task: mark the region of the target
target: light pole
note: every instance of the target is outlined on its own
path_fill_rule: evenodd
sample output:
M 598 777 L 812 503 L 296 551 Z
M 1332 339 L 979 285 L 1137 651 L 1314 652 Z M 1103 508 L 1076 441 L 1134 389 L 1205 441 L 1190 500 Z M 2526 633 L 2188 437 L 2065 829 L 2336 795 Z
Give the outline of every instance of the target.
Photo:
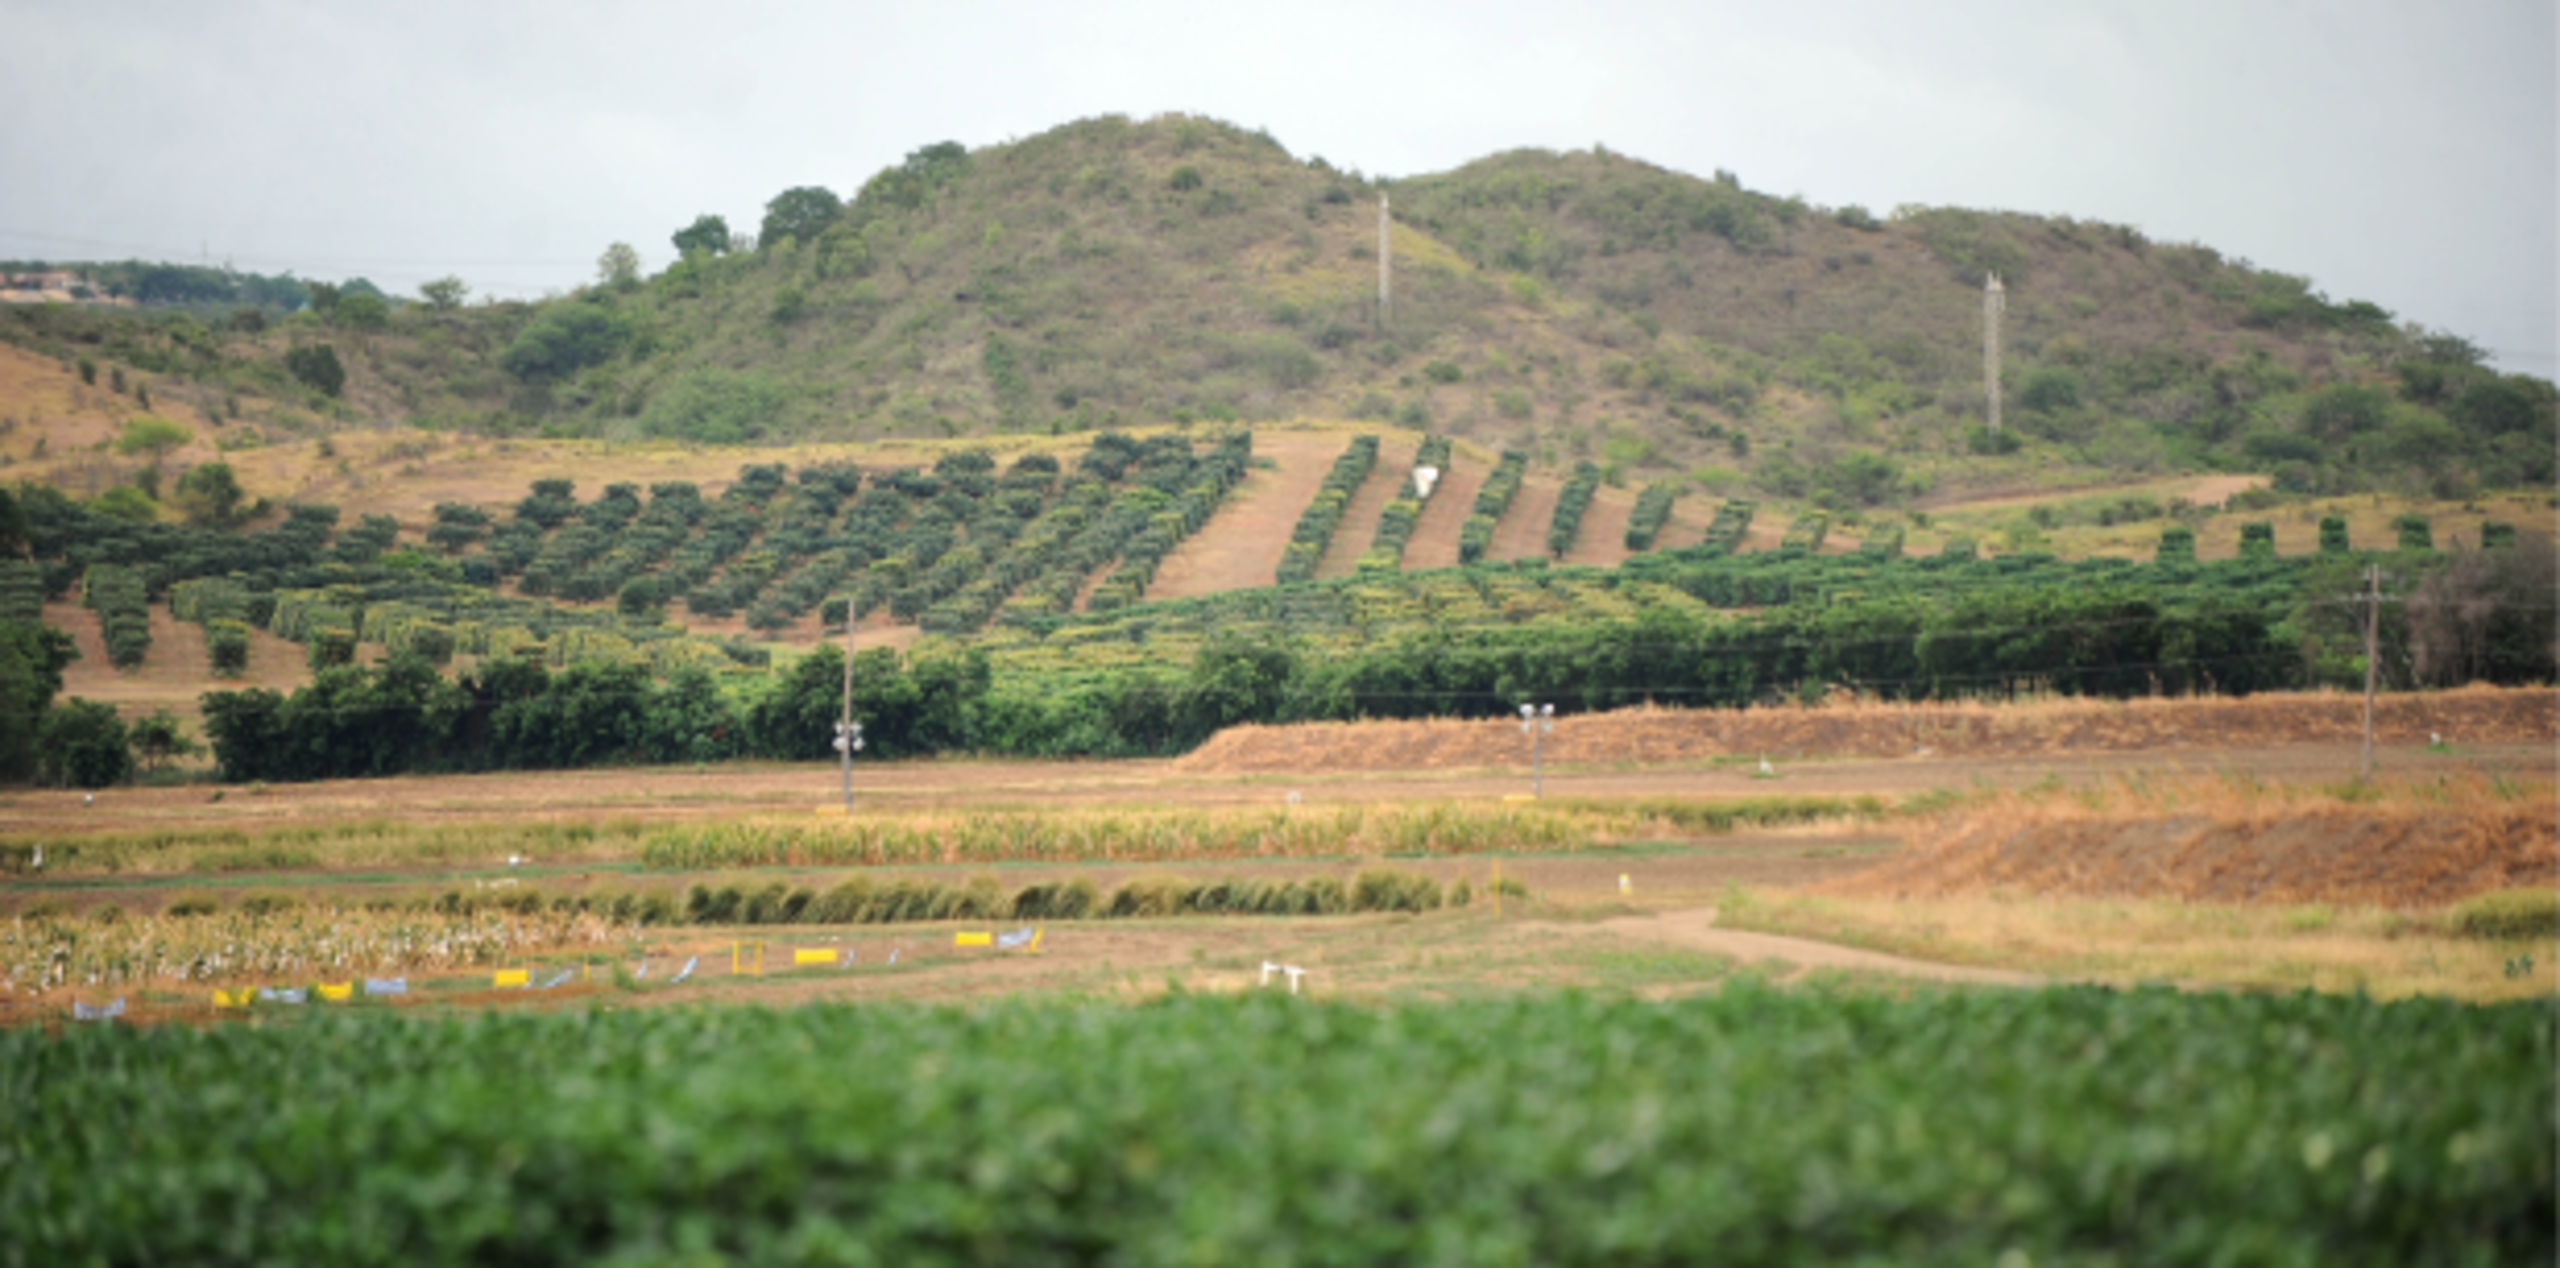
M 1531 737 L 1533 752 L 1533 796 L 1543 798 L 1542 737 L 1554 729 L 1554 708 L 1552 704 L 1534 706 L 1523 702 L 1519 707 L 1522 731 Z
M 858 723 L 839 722 L 833 745 L 841 755 L 842 790 L 845 812 L 850 817 L 853 807 L 853 797 L 851 781 L 851 768 L 852 754 L 863 749 L 862 726 Z

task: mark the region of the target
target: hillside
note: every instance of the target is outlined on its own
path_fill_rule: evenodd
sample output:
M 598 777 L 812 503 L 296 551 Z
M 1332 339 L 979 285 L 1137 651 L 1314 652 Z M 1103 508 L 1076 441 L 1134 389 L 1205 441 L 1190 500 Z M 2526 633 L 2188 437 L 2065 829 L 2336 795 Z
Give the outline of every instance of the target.
M 2370 489 L 2442 497 L 2553 481 L 2554 407 L 2549 383 L 2490 372 L 2461 338 L 2402 330 L 2378 306 L 2325 299 L 2309 282 L 2107 224 L 1950 208 L 1828 209 L 1750 191 L 1727 173 L 1703 181 L 1609 152 L 1512 151 L 1439 174 L 1384 182 L 1293 156 L 1269 136 L 1176 116 L 1090 119 L 980 151 L 928 145 L 842 201 L 820 189 L 777 196 L 762 238 L 694 230 L 687 259 L 542 304 L 358 304 L 216 325 L 182 313 L 21 305 L 0 316 L 0 336 L 69 365 L 86 357 L 269 440 L 372 423 L 490 434 L 758 443 L 1085 431 L 1182 420 L 1369 419 L 1527 451 L 1541 470 L 1597 460 L 1614 486 L 1678 474 L 1706 488 L 1853 511 L 1935 505 L 1983 492 L 2088 486 L 2179 471 L 2261 471 L 2287 492 L 2336 494 Z M 1981 433 L 1980 286 L 1987 270 L 2006 283 L 2005 437 Z M 1394 305 L 1383 322 L 1375 304 L 1377 198 L 1393 196 Z M 312 390 L 283 358 L 325 343 L 345 371 L 337 396 Z

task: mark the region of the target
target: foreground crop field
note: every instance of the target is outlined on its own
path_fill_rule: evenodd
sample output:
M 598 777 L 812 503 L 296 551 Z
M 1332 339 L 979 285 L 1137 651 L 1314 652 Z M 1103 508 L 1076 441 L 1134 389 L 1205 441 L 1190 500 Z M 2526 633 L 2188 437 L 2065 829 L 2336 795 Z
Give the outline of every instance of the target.
M 1349 1007 L 1288 998 L 1178 998 L 1147 1006 L 606 1013 L 434 1023 L 338 1018 L 280 1027 L 0 1034 L 0 1119 L 11 1123 L 0 1259 L 9 1262 L 654 1262 L 730 1256 L 753 1262 L 1380 1262 L 2025 1261 L 2547 1263 L 2554 1251 L 2553 1051 L 2548 1007 L 2079 990 L 1841 998 L 1736 985 L 1716 997 L 1658 1006 L 1563 997 L 1461 1006 Z

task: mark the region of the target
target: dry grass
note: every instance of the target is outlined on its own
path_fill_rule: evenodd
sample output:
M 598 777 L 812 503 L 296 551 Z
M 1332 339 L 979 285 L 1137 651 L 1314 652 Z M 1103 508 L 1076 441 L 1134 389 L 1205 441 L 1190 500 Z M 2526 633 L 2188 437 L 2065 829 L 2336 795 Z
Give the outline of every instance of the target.
M 1891 703 L 1842 695 L 1821 705 L 1725 710 L 1642 708 L 1559 719 L 1545 758 L 1555 766 L 1693 762 L 1733 756 L 1803 757 L 2006 756 L 2186 748 L 2247 750 L 2316 743 L 2354 744 L 2362 734 L 2362 699 L 2341 693 L 2271 693 L 2243 698 L 2207 697 L 2125 700 L 2057 698 L 2025 703 L 1959 701 Z M 1522 755 L 1517 730 L 1502 721 L 1441 719 L 1232 727 L 1175 765 L 1181 771 L 1203 773 L 1501 768 L 1517 765 Z M 2560 691 L 2475 687 L 2445 692 L 2385 696 L 2376 705 L 2376 735 L 2383 744 L 2425 744 L 2433 734 L 2459 744 L 2560 742 Z
M 2552 785 L 2469 774 L 2379 784 L 2320 787 L 2268 785 L 2248 776 L 2162 780 L 2140 778 L 2069 792 L 2055 788 L 1986 795 L 1918 834 L 1911 848 L 1875 867 L 1825 886 L 1833 894 L 1923 899 L 2004 891 L 2114 897 L 2159 897 L 2242 904 L 2335 903 L 2406 909 L 2440 907 L 2481 893 L 2560 882 L 2560 810 Z
M 2034 897 L 2000 893 L 1930 898 L 1840 896 L 1754 890 L 1729 892 L 1717 913 L 1720 926 L 1814 938 L 1940 962 L 2024 970 L 2122 984 L 2164 980 L 2190 986 L 2269 990 L 2363 991 L 2384 999 L 2426 994 L 2481 1000 L 2532 998 L 2552 993 L 2560 943 L 2549 935 L 2510 943 L 2461 937 L 2439 918 L 2369 907 L 2195 903 L 2166 898 L 2118 899 Z M 2521 953 L 2533 956 L 2533 970 L 2511 977 L 2509 970 Z

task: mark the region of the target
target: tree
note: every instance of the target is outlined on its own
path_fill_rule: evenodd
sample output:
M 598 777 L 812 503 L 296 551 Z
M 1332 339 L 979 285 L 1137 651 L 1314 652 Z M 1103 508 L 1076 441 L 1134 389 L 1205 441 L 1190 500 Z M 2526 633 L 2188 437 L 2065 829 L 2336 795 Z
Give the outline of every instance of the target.
M 177 759 L 192 756 L 202 751 L 201 746 L 188 736 L 179 720 L 166 709 L 162 708 L 132 724 L 129 730 L 129 747 L 146 773 L 160 769 Z
M 341 298 L 341 289 L 333 284 L 315 281 L 307 284 L 309 309 L 324 320 L 331 318 Z
M 344 294 L 339 301 L 334 315 L 335 323 L 359 331 L 377 331 L 387 327 L 391 308 L 386 299 L 378 294 L 359 292 Z
M 522 379 L 536 380 L 564 376 L 614 357 L 631 336 L 629 319 L 599 303 L 577 302 L 547 306 L 542 316 L 526 326 L 501 355 L 502 366 Z
M 54 697 L 61 690 L 63 669 L 80 655 L 70 634 L 43 624 L 0 620 L 0 782 L 19 782 L 33 777 L 37 764 L 37 734 Z
M 47 711 L 39 731 L 38 780 L 87 788 L 101 788 L 127 781 L 133 768 L 127 728 L 110 705 L 74 698 Z
M 289 350 L 283 359 L 285 367 L 297 380 L 333 399 L 341 394 L 346 376 L 344 368 L 331 345 L 323 343 L 303 346 Z
M 716 255 L 728 252 L 732 246 L 730 230 L 723 217 L 707 213 L 701 215 L 688 227 L 678 230 L 672 237 L 672 242 L 681 256 L 689 257 L 699 253 Z
M 28 525 L 16 499 L 4 488 L 0 488 L 0 560 L 21 558 L 29 552 Z
M 90 510 L 113 519 L 134 524 L 147 524 L 156 521 L 158 514 L 158 504 L 143 490 L 132 485 L 118 485 L 106 490 L 89 504 Z
M 843 203 L 832 192 L 822 187 L 806 186 L 787 189 L 768 202 L 758 236 L 761 244 L 769 248 L 787 235 L 801 242 L 812 242 L 843 213 Z
M 635 249 L 627 243 L 615 242 L 608 246 L 598 260 L 598 275 L 601 282 L 617 290 L 629 291 L 638 285 L 641 262 Z
M 420 294 L 435 311 L 449 311 L 460 307 L 467 298 L 467 285 L 457 276 L 449 276 L 424 283 L 420 288 Z
M 243 511 L 244 493 L 228 463 L 212 462 L 198 465 L 181 476 L 175 489 L 177 505 L 191 522 L 217 527 L 229 527 L 248 517 Z
M 169 452 L 192 440 L 192 432 L 184 426 L 168 420 L 146 415 L 134 418 L 127 423 L 115 442 L 117 452 L 128 457 L 147 452 L 156 467 Z

